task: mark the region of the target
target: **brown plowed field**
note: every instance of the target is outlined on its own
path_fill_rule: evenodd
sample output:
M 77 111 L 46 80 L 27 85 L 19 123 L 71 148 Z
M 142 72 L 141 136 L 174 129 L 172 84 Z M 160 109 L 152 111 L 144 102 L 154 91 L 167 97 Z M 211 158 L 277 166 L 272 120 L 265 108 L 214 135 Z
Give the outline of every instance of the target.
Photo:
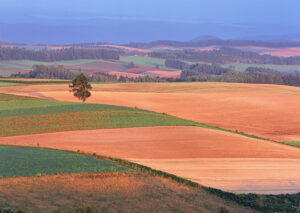
M 134 83 L 130 84 L 98 84 L 93 85 L 92 97 L 87 102 L 129 106 L 142 108 L 159 112 L 163 112 L 184 118 L 228 129 L 240 131 L 255 135 L 280 141 L 295 141 L 300 140 L 300 88 L 295 87 L 272 85 L 242 84 L 224 83 Z M 44 96 L 61 100 L 78 101 L 69 93 L 66 85 L 35 85 L 29 86 L 4 87 L 0 88 L 0 92 L 28 95 L 35 95 L 39 93 Z
M 238 135 L 220 131 L 196 127 L 142 127 L 137 128 L 94 130 L 54 133 L 22 136 L 6 137 L 0 138 L 0 143 L 5 144 L 34 146 L 47 147 L 59 149 L 87 152 L 127 159 L 161 170 L 184 177 L 191 179 L 202 184 L 230 191 L 237 192 L 278 193 L 300 191 L 300 149 L 276 143 L 249 138 Z

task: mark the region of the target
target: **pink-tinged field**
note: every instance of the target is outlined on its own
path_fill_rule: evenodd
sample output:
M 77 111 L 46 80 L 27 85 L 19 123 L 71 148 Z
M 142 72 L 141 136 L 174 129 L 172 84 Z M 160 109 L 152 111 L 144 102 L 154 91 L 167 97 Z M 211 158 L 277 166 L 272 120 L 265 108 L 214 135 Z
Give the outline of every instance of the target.
M 244 47 L 239 47 L 246 50 L 263 51 L 259 54 L 264 54 L 276 56 L 283 57 L 285 57 L 300 56 L 300 47 L 281 48 L 277 48 L 261 47 L 251 46 L 248 46 Z

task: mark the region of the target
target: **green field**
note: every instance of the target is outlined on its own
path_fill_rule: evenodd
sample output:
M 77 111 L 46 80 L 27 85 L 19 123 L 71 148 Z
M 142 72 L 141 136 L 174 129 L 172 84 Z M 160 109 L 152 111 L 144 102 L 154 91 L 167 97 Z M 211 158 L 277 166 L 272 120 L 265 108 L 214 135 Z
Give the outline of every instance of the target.
M 160 59 L 148 57 L 134 56 L 122 56 L 121 58 L 120 56 L 120 61 L 124 63 L 128 63 L 133 62 L 137 65 L 150 67 L 155 68 L 157 64 L 160 68 L 162 68 L 166 69 L 167 67 L 165 65 L 165 61 L 164 59 Z
M 195 122 L 189 121 L 172 116 L 139 109 L 119 106 L 67 102 L 63 102 L 26 97 L 3 94 L 0 94 L 0 136 L 7 136 L 33 134 L 41 133 L 56 132 L 76 130 L 101 129 L 116 128 L 141 127 L 158 126 L 192 126 L 197 125 Z
M 293 146 L 298 147 L 300 148 L 300 141 L 291 141 L 289 142 L 285 142 L 285 144 Z
M 1 82 L 0 80 L 0 87 L 12 86 L 25 85 L 22 83 L 17 83 L 5 82 Z
M 263 64 L 255 64 L 237 63 L 234 63 L 230 64 L 224 64 L 222 65 L 223 67 L 228 68 L 232 65 L 235 69 L 237 71 L 244 71 L 249 67 L 257 67 L 262 68 L 273 69 L 281 72 L 296 71 L 294 70 L 300 71 L 300 65 L 281 65 Z
M 2 61 L 0 63 L 0 70 L 3 69 L 22 70 L 29 70 L 31 69 L 33 65 L 39 64 L 50 65 L 61 65 L 68 66 L 77 65 L 81 65 L 85 64 L 100 61 L 98 60 L 87 60 L 83 59 L 81 60 L 69 60 L 65 61 L 49 62 L 36 61 L 28 60 L 20 60 Z
M 81 155 L 71 152 L 60 151 L 47 149 L 32 148 L 26 147 L 22 147 L 0 146 L 0 178 L 30 176 L 49 174 L 79 173 L 113 172 L 128 171 L 130 170 L 126 167 L 120 166 L 112 162 L 107 161 Z

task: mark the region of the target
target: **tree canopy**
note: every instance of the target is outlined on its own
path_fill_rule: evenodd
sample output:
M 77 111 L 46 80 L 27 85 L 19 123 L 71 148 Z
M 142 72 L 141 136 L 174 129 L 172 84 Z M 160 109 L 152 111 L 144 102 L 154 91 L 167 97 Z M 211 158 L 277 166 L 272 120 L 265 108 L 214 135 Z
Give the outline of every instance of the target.
M 92 86 L 89 84 L 88 79 L 83 73 L 80 74 L 76 76 L 76 77 L 69 86 L 71 90 L 70 91 L 71 93 L 72 91 L 75 97 L 76 97 L 83 102 L 85 102 L 87 98 L 88 98 L 92 95 L 91 94 L 90 90 L 92 90 Z

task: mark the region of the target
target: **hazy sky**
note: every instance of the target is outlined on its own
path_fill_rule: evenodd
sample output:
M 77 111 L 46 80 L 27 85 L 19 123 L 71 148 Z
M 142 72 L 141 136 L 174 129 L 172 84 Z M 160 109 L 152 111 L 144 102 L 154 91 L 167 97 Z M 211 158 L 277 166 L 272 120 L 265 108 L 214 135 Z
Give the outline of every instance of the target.
M 300 0 L 0 0 L 0 9 L 8 8 L 23 9 L 47 9 L 59 11 L 78 12 L 86 12 L 97 15 L 130 16 L 140 18 L 144 18 L 164 20 L 179 20 L 189 22 L 218 22 L 239 23 L 244 22 L 261 23 L 294 24 L 298 24 L 300 17 Z

